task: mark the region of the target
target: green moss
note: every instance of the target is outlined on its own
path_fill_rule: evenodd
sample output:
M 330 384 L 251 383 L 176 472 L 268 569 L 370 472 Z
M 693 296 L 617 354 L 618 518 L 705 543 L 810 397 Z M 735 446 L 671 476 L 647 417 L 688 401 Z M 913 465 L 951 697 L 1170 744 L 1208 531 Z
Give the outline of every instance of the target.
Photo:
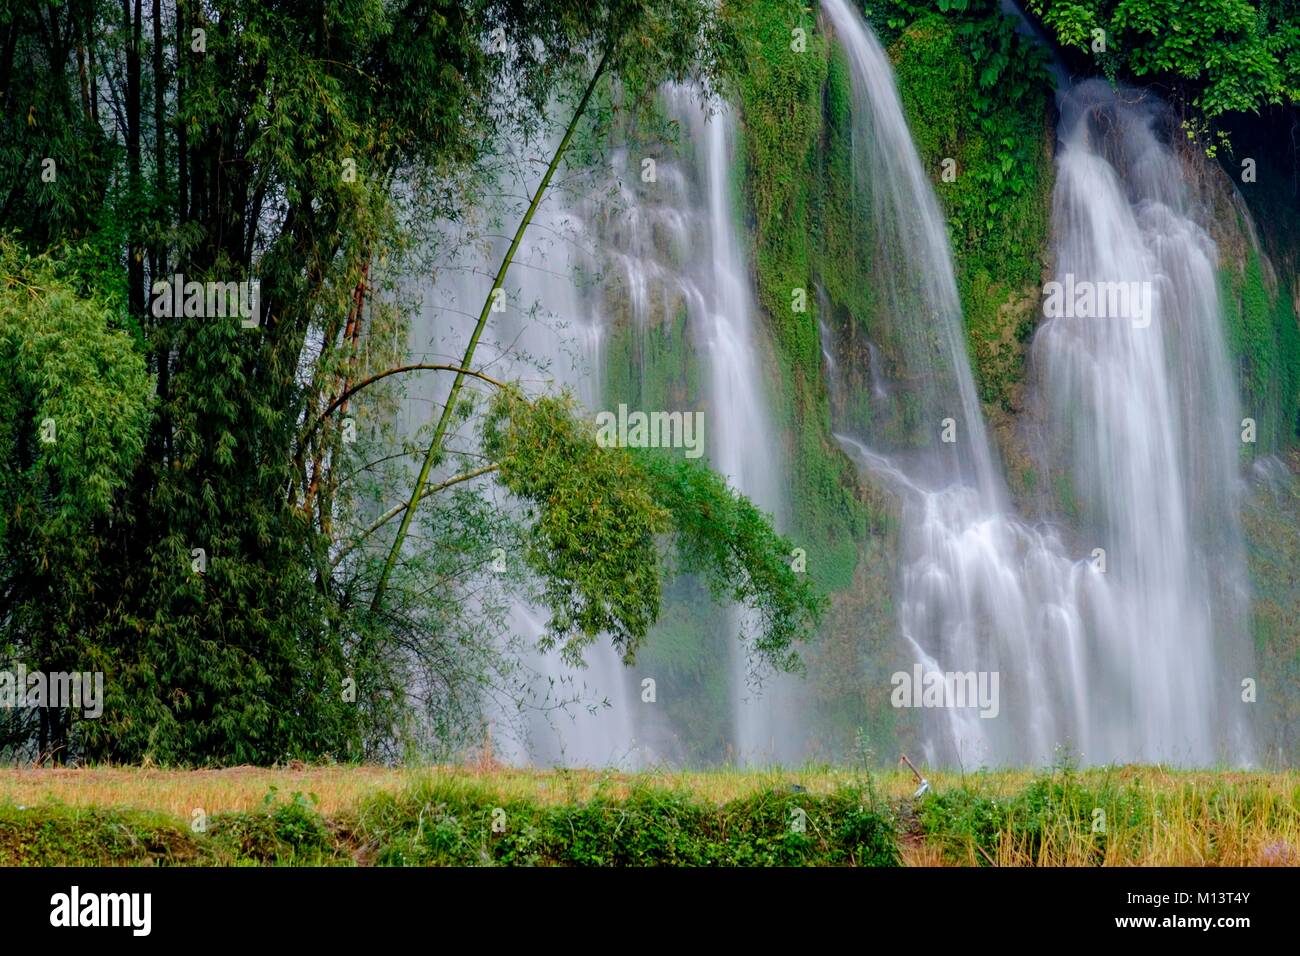
M 779 396 L 792 449 L 795 536 L 809 541 L 810 571 L 821 585 L 843 590 L 831 620 L 810 654 L 818 719 L 834 754 L 843 755 L 861 735 L 886 749 L 908 730 L 899 726 L 874 681 L 861 678 L 889 665 L 895 632 L 889 549 L 881 547 L 895 506 L 860 480 L 830 434 L 831 404 L 824 385 L 818 319 L 830 329 L 844 387 L 836 396 L 835 417 L 902 445 L 923 435 L 919 400 L 905 387 L 887 404 L 870 400 L 868 342 L 877 343 L 887 374 L 906 375 L 891 347 L 900 317 L 880 314 L 873 275 L 875 243 L 864 191 L 854 185 L 851 81 L 841 48 L 814 34 L 803 54 L 789 49 L 792 20 L 782 2 L 752 3 L 744 33 L 752 41 L 738 82 L 759 299 L 772 331 L 777 353 Z M 1052 181 L 1047 88 L 1038 55 L 1016 37 L 1009 23 L 991 7 L 965 15 L 927 16 L 889 31 L 902 98 L 918 148 L 948 216 L 975 375 L 983 400 L 1009 412 L 1019 406 L 1026 344 L 1036 324 L 1039 283 L 1047 248 Z M 949 184 L 940 177 L 946 157 L 956 160 L 957 178 Z M 807 312 L 791 310 L 795 289 L 807 290 Z M 832 679 L 837 672 L 855 675 L 854 687 Z
M 610 325 L 605 353 L 604 378 L 604 401 L 610 409 L 624 402 L 634 409 L 681 409 L 689 407 L 699 393 L 700 384 L 699 363 L 691 340 L 685 303 L 679 301 L 663 305 L 663 319 L 638 328 L 627 309 L 616 312 L 621 318 Z
M 746 7 L 742 32 L 749 44 L 737 83 L 743 128 L 744 163 L 758 301 L 770 328 L 775 350 L 774 403 L 787 444 L 792 505 L 792 536 L 808 555 L 808 573 L 823 590 L 841 590 L 850 584 L 857 561 L 859 539 L 867 532 L 870 511 L 855 493 L 858 476 L 830 434 L 830 410 L 822 375 L 816 288 L 820 284 L 839 293 L 851 285 L 847 278 L 829 273 L 823 251 L 830 246 L 849 262 L 856 260 L 851 211 L 840 209 L 838 217 L 828 217 L 822 159 L 824 102 L 832 112 L 847 115 L 847 92 L 842 65 L 834 66 L 823 37 L 815 32 L 810 17 L 791 17 L 789 4 L 764 0 Z M 809 33 L 806 51 L 791 50 L 791 31 L 801 24 Z M 835 176 L 847 183 L 848 153 L 841 142 Z M 802 297 L 803 310 L 796 309 L 795 296 Z M 833 71 L 839 81 L 827 84 Z
M 1216 218 L 1229 234 L 1220 241 L 1221 262 L 1230 275 L 1224 277 L 1229 339 L 1240 366 L 1243 401 L 1249 413 L 1276 442 L 1276 451 L 1300 445 L 1300 297 L 1300 197 L 1295 188 L 1298 158 L 1292 138 L 1285 133 L 1292 121 L 1288 112 L 1266 112 L 1260 115 L 1223 116 L 1233 147 L 1232 154 L 1220 149 L 1218 159 L 1231 186 L 1231 194 L 1216 204 Z M 1243 200 L 1253 219 L 1253 230 L 1244 222 L 1237 199 Z M 1242 167 L 1249 160 L 1256 175 L 1247 178 Z M 1268 449 L 1261 439 L 1259 452 Z
M 1040 284 L 1050 236 L 1050 199 L 1053 183 L 1050 130 L 1047 125 L 1048 93 L 1037 52 L 1016 37 L 1010 23 L 995 10 L 970 19 L 929 15 L 908 26 L 890 47 L 903 104 L 919 154 L 947 216 L 973 371 L 982 401 L 1010 412 L 1018 411 L 1027 342 L 1037 325 Z
M 961 140 L 968 136 L 969 116 L 972 112 L 968 94 L 973 81 L 973 66 L 952 22 L 937 14 L 920 19 L 908 27 L 889 48 L 910 130 L 919 155 L 927 160 L 927 168 L 935 168 L 935 158 L 953 157 Z
M 1293 472 L 1286 486 L 1279 488 L 1258 487 L 1242 515 L 1252 593 L 1251 624 L 1258 684 L 1255 729 L 1260 749 L 1259 758 L 1266 763 L 1293 766 L 1300 762 L 1300 480 Z M 1300 467 L 1300 461 L 1292 461 L 1291 468 Z
M 1236 363 L 1244 414 L 1255 419 L 1257 426 L 1256 454 L 1268 454 L 1295 444 L 1300 423 L 1300 326 L 1293 310 L 1290 282 L 1281 282 L 1269 287 L 1258 250 L 1250 245 L 1246 254 L 1243 268 L 1237 269 L 1231 263 L 1220 269 L 1220 290 L 1223 303 L 1227 343 Z

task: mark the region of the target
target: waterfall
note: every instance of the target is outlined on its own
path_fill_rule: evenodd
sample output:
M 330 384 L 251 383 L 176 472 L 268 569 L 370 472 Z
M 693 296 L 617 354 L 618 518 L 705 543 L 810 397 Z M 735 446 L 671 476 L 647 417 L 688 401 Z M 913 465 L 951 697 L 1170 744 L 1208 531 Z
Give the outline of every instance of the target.
M 491 314 L 474 363 L 496 376 L 517 379 L 530 395 L 569 389 L 587 409 L 595 409 L 601 400 L 602 314 L 580 276 L 596 267 L 595 238 L 583 204 L 558 189 L 544 197 L 520 246 L 505 282 L 506 308 Z M 534 648 L 545 630 L 546 616 L 520 595 L 510 609 L 505 623 L 518 640 L 501 653 L 522 653 L 522 665 L 532 674 L 530 697 L 520 715 L 513 700 L 488 699 L 483 706 L 492 728 L 496 754 L 517 764 L 637 767 L 648 759 L 639 746 L 635 690 L 616 650 L 606 642 L 594 644 L 584 654 L 586 669 L 570 668 L 555 650 L 544 655 Z M 509 241 L 506 235 L 522 211 L 516 200 L 505 202 L 487 200 L 459 223 L 443 223 L 433 281 L 421 286 L 422 302 L 410 328 L 407 361 L 458 361 Z M 399 430 L 409 438 L 447 398 L 448 376 L 429 376 L 407 390 Z M 491 186 L 502 197 L 531 196 L 554 142 L 544 141 L 531 147 L 519 141 L 508 145 L 528 174 L 502 177 Z
M 1112 601 L 1096 624 L 1098 669 L 1114 674 L 1093 692 L 1102 751 L 1147 759 L 1169 757 L 1196 764 L 1247 757 L 1234 711 L 1238 712 L 1247 592 L 1244 550 L 1238 519 L 1241 504 L 1237 392 L 1223 336 L 1214 243 L 1201 225 L 1183 165 L 1165 140 L 1179 132 L 1169 109 L 1149 94 L 1090 80 L 1060 93 L 1060 144 L 1053 213 L 1055 277 L 1065 294 L 1071 284 L 1096 300 L 1091 314 L 1053 316 L 1041 328 L 1034 347 L 1052 413 L 1052 464 L 1071 479 L 1085 530 L 1105 552 Z
M 1212 715 L 1225 709 L 1223 687 L 1215 689 L 1215 633 L 1226 646 L 1240 644 L 1220 628 L 1233 619 L 1242 581 L 1230 423 L 1235 413 L 1219 329 L 1213 250 L 1189 216 L 1180 188 L 1183 173 L 1141 117 L 1114 103 L 1109 116 L 1124 133 L 1114 152 L 1129 156 L 1125 180 L 1098 151 L 1096 128 L 1077 121 L 1088 109 L 1065 110 L 1055 221 L 1057 270 L 1092 280 L 1137 278 L 1159 286 L 1154 322 L 1144 331 L 1122 321 L 1076 318 L 1046 323 L 1035 349 L 1056 414 L 1052 429 L 1070 438 L 1065 456 L 1089 510 L 1091 527 L 1068 547 L 1054 523 L 1031 524 L 1013 513 L 975 395 L 944 221 L 909 134 L 887 57 L 861 16 L 844 0 L 825 0 L 823 7 L 850 62 L 856 186 L 870 208 L 882 326 L 908 380 L 889 392 L 912 400 L 919 413 L 899 413 L 891 396 L 874 395 L 871 423 L 841 423 L 843 445 L 902 500 L 898 617 L 904 643 L 922 674 L 969 675 L 996 689 L 994 706 L 922 706 L 927 760 L 968 765 L 1046 762 L 1064 744 L 1089 763 L 1142 760 L 1200 764 L 1241 757 Z
M 581 171 L 593 181 L 589 188 L 551 192 L 542 202 L 505 282 L 509 308 L 491 317 L 476 364 L 491 361 L 494 376 L 521 377 L 530 393 L 569 388 L 592 413 L 625 402 L 634 408 L 673 399 L 645 391 L 648 371 L 676 314 L 684 314 L 698 384 L 686 400 L 704 412 L 707 461 L 737 489 L 781 522 L 785 495 L 781 454 L 770 413 L 749 271 L 737 232 L 732 180 L 735 123 L 725 103 L 710 112 L 688 88 L 667 87 L 662 93 L 666 111 L 684 130 L 679 156 L 660 157 L 650 178 L 626 144 L 611 149 L 608 168 Z M 640 685 L 606 641 L 587 649 L 585 670 L 574 672 L 554 653 L 529 655 L 527 663 L 535 672 L 534 699 L 522 738 L 513 747 L 494 735 L 500 753 L 521 764 L 637 767 L 681 756 L 677 736 L 689 736 L 693 728 L 673 727 L 658 707 L 642 701 Z M 412 330 L 409 360 L 456 360 L 506 243 L 503 238 L 468 242 L 458 229 L 449 229 L 447 245 L 460 251 L 453 267 L 440 269 Z M 740 638 L 751 623 L 741 608 L 723 614 L 728 634 L 729 750 L 740 761 L 791 757 L 788 684 L 752 670 Z M 606 339 L 617 323 L 636 342 L 631 387 L 605 381 Z M 447 383 L 434 380 L 409 392 L 403 429 L 408 436 L 426 419 L 431 403 L 445 400 Z M 511 629 L 531 646 L 545 627 L 544 613 L 520 600 L 508 615 Z M 529 195 L 536 185 L 536 175 L 498 185 L 502 194 Z M 512 220 L 517 210 L 479 210 L 473 221 Z M 520 167 L 537 168 L 541 154 Z
M 678 89 L 671 98 L 674 112 L 690 130 L 691 141 L 702 146 L 703 160 L 696 176 L 702 183 L 706 202 L 709 252 L 699 278 L 703 292 L 695 337 L 705 365 L 711 465 L 757 506 L 772 515 L 780 529 L 786 496 L 781 466 L 782 454 L 772 421 L 757 337 L 757 307 L 752 290 L 750 273 L 737 233 L 732 177 L 735 124 L 730 107 L 721 103 L 711 116 L 686 90 Z M 772 674 L 752 664 L 740 635 L 751 632 L 756 622 L 741 608 L 728 611 L 732 681 L 732 756 L 740 763 L 790 762 L 802 755 L 794 727 L 793 678 Z
M 879 324 L 892 335 L 890 346 L 905 368 L 908 381 L 891 390 L 896 401 L 911 398 L 920 408 L 902 438 L 875 429 L 861 441 L 847 434 L 839 436 L 851 453 L 898 494 L 903 504 L 898 616 L 905 647 L 926 673 L 998 673 L 1000 701 L 997 716 L 983 717 L 975 706 L 923 711 L 927 761 L 968 764 L 1037 760 L 1050 753 L 1066 726 L 1054 719 L 1059 700 L 1078 700 L 1084 688 L 1068 684 L 1082 631 L 1069 590 L 1083 585 L 1088 572 L 1062 557 L 1054 541 L 1013 518 L 987 436 L 966 353 L 961 311 L 944 220 L 911 139 L 888 59 L 861 16 L 844 0 L 828 0 L 822 5 L 848 58 L 853 94 L 854 186 L 866 195 L 879 262 L 872 277 L 881 285 Z M 1046 628 L 1055 629 L 1067 653 L 1039 653 Z M 881 422 L 899 417 L 881 412 Z
M 822 5 L 848 58 L 853 94 L 853 172 L 856 188 L 867 196 L 877 260 L 873 275 L 883 314 L 897 319 L 888 325 L 901 360 L 918 376 L 907 383 L 907 399 L 919 412 L 906 414 L 904 444 L 926 449 L 918 466 L 945 477 L 962 477 L 989 501 L 1000 501 L 1004 493 L 992 459 L 971 371 L 966 357 L 961 308 L 951 260 L 945 222 L 910 135 L 888 58 L 858 12 L 845 0 L 830 0 Z M 960 440 L 944 444 L 927 440 L 950 417 Z

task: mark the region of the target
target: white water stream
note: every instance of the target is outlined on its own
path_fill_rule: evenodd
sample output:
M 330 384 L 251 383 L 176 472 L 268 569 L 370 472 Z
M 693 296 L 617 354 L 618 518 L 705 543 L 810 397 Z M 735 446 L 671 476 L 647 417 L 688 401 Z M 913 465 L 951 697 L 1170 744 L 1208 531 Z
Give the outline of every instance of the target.
M 1063 745 L 1088 762 L 1163 760 L 1192 765 L 1245 758 L 1232 707 L 1244 574 L 1236 521 L 1235 398 L 1222 341 L 1212 243 L 1193 220 L 1177 160 L 1152 133 L 1153 110 L 1100 96 L 1091 83 L 1065 95 L 1054 217 L 1057 278 L 1146 281 L 1156 289 L 1151 323 L 1140 329 L 1132 316 L 1056 318 L 1043 325 L 1034 348 L 1047 400 L 1055 410 L 1049 440 L 1084 506 L 1083 540 L 1067 547 L 1050 525 L 1032 525 L 1013 512 L 975 397 L 944 221 L 907 129 L 888 59 L 860 15 L 844 0 L 822 2 L 851 66 L 858 186 L 868 193 L 882 256 L 882 305 L 889 322 L 906 326 L 900 345 L 919 407 L 920 448 L 883 448 L 870 433 L 840 436 L 865 467 L 900 493 L 903 511 L 898 613 L 903 639 L 925 671 L 997 675 L 997 707 L 942 707 L 922 711 L 928 760 L 953 765 L 1044 763 Z

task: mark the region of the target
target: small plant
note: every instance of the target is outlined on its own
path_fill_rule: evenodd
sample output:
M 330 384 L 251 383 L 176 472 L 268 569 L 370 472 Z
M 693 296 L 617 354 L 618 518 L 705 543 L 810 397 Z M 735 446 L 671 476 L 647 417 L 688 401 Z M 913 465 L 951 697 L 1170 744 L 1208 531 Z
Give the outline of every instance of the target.
M 857 757 L 862 766 L 869 769 L 875 766 L 877 761 L 877 754 L 870 740 L 866 729 L 859 726 L 855 732 L 854 743 L 854 750 Z

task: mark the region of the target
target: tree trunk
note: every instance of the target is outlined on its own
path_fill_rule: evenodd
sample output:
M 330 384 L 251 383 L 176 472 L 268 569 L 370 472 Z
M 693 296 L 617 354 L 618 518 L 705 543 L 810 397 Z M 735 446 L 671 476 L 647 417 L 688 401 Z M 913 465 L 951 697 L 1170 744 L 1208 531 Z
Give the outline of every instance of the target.
M 142 194 L 140 155 L 141 137 L 141 0 L 134 0 L 134 16 L 130 0 L 123 0 L 123 13 L 128 43 L 126 54 L 126 98 L 125 102 L 126 140 L 128 167 L 128 190 L 134 201 Z M 138 226 L 133 225 L 128 237 L 128 307 L 133 311 L 145 309 L 144 281 L 144 266 Z

